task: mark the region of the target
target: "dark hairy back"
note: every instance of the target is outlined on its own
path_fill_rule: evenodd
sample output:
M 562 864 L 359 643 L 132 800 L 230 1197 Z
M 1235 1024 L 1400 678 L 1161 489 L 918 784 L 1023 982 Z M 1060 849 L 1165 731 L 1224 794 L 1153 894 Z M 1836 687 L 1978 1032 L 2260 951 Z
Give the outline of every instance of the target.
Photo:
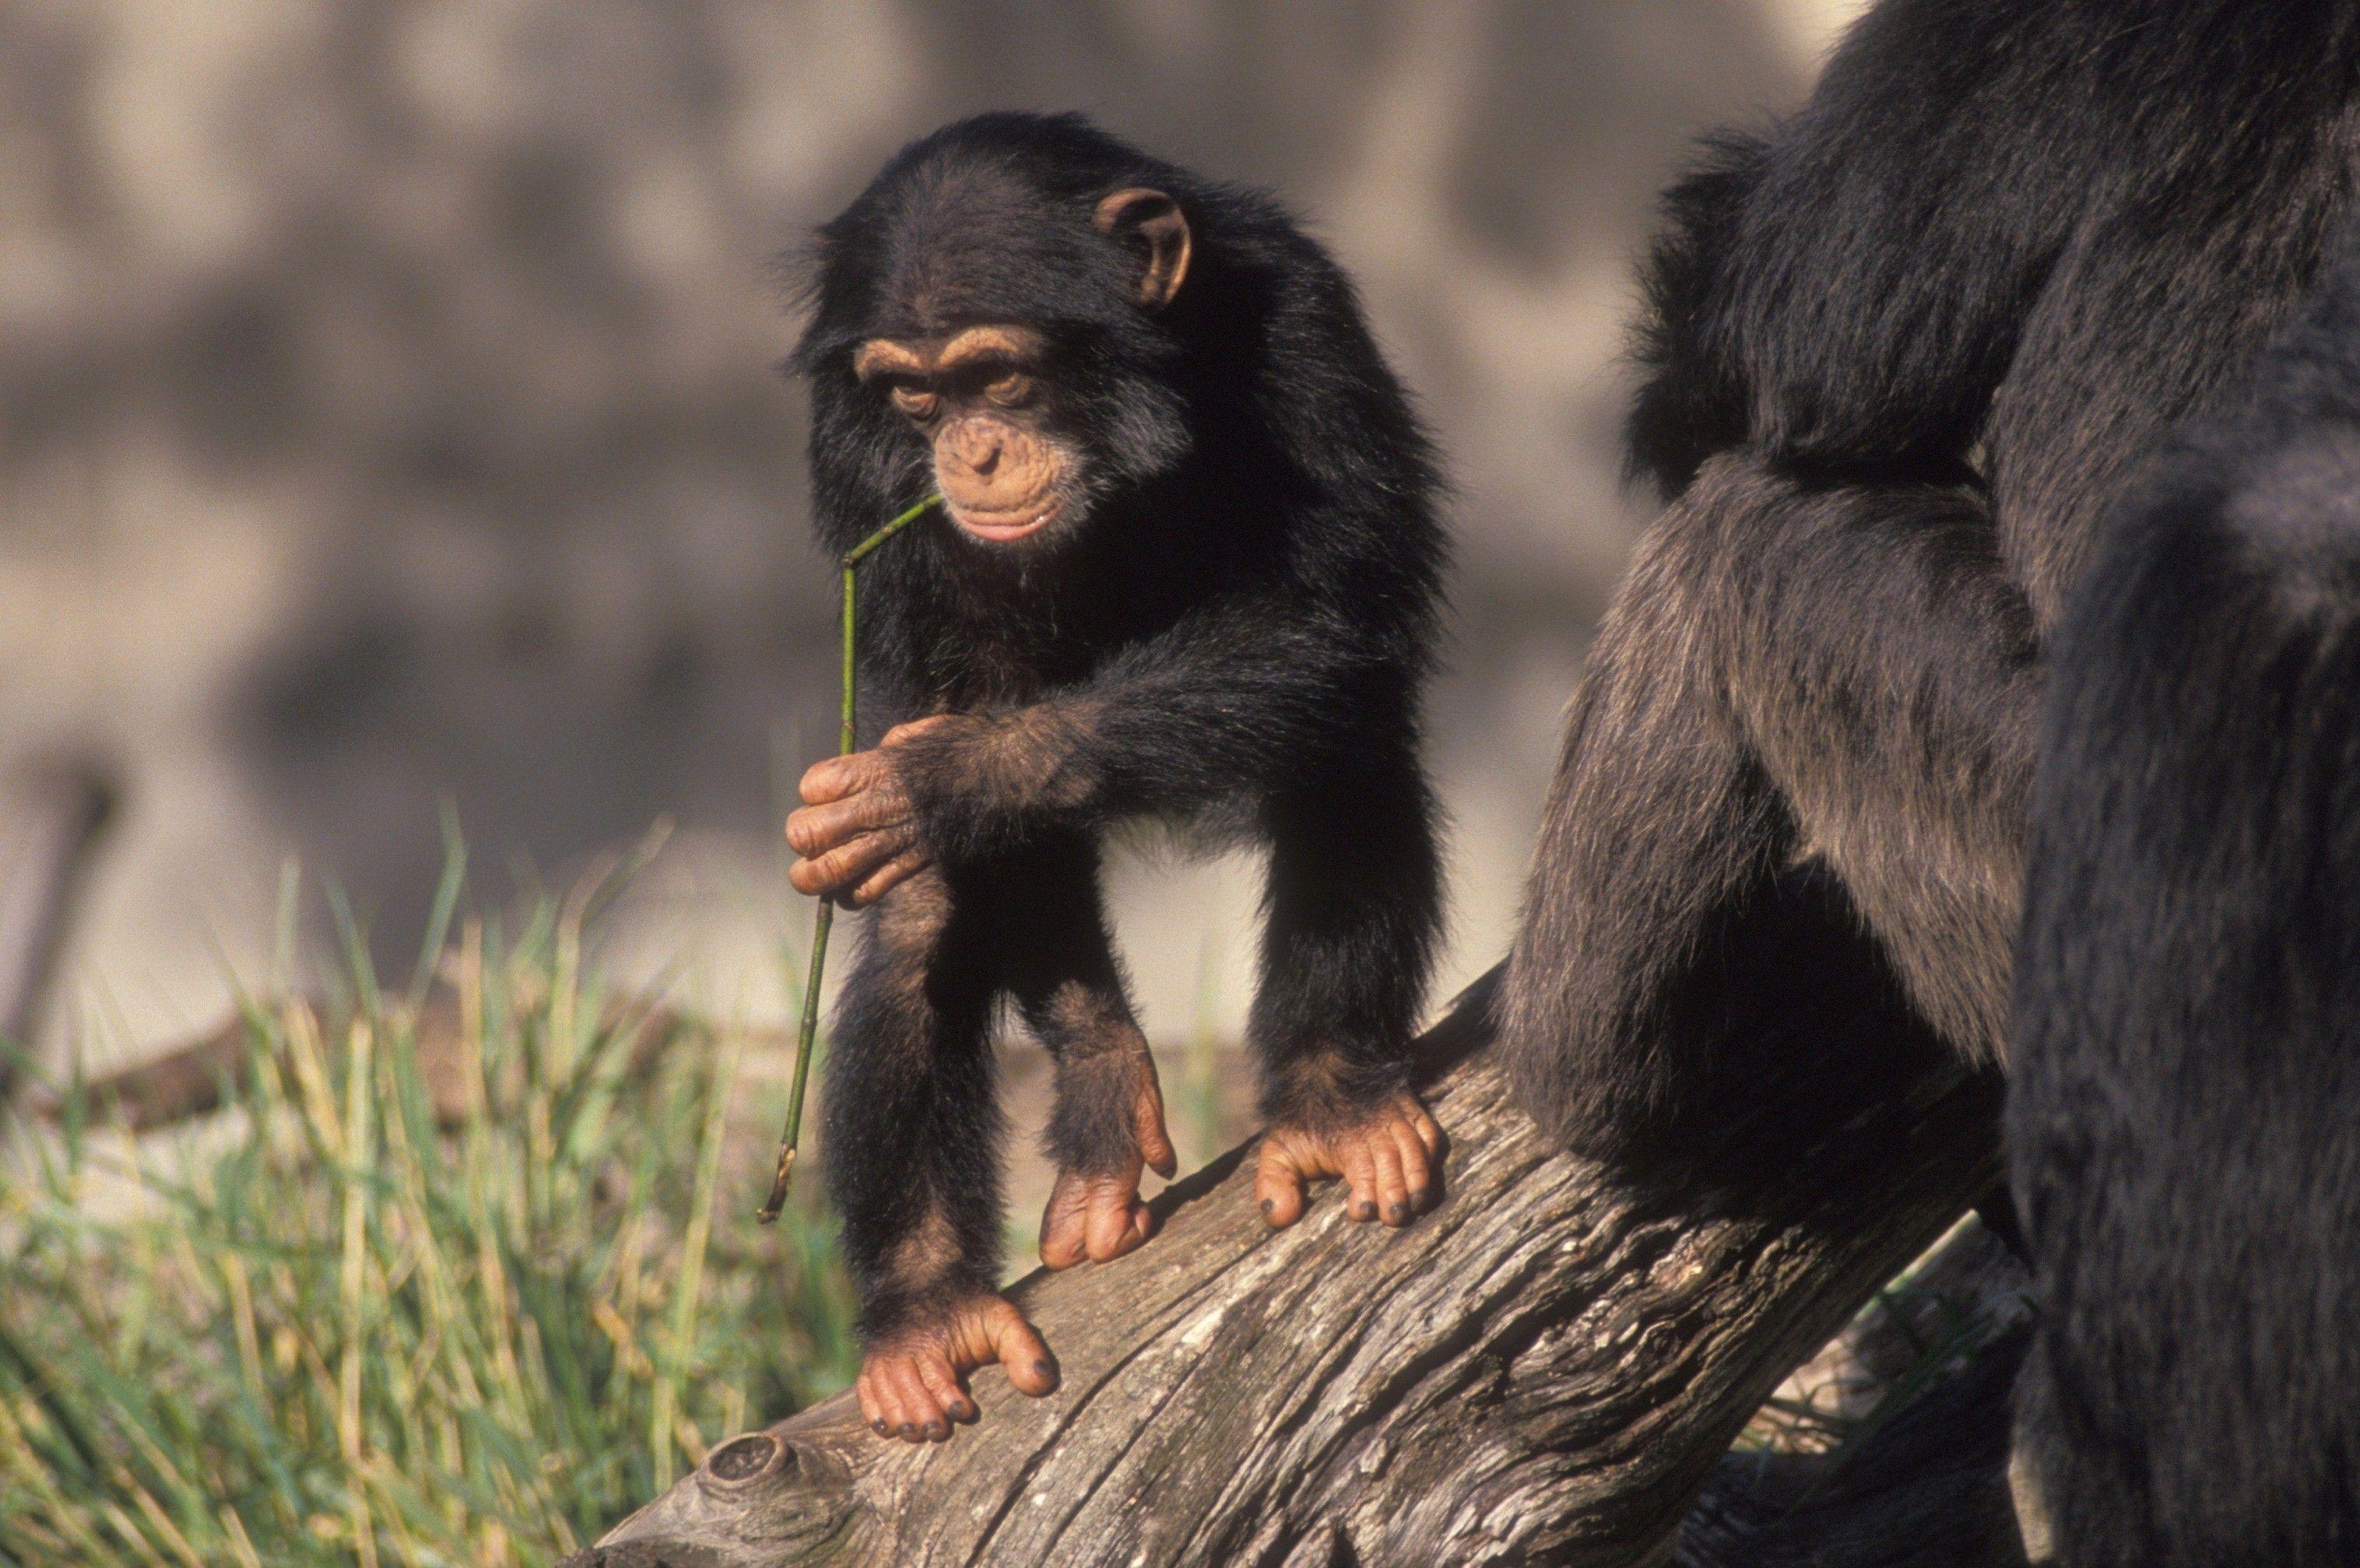
M 2056 642 L 2033 822 L 2009 1133 L 2017 1188 L 2042 1269 L 2046 1313 L 2026 1386 L 2027 1425 L 2063 1534 L 2091 1564 L 2336 1564 L 2360 1552 L 2360 1422 L 2350 1396 L 2360 1345 L 2360 245 L 2345 256 L 2229 408 L 2177 440 L 2130 494 Z

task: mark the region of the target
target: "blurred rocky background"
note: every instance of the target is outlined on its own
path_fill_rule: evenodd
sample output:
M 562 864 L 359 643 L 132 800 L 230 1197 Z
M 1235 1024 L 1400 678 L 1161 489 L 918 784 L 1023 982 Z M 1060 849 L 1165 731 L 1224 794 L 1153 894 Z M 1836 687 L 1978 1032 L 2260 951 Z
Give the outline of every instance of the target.
M 1340 252 L 1453 459 L 1459 548 L 1451 672 L 1434 695 L 1434 763 L 1452 819 L 1452 984 L 1503 950 L 1570 678 L 1643 512 L 1618 488 L 1612 441 L 1625 385 L 1615 361 L 1654 197 L 1696 130 L 1791 105 L 1855 0 L 0 0 L 0 765 L 63 748 L 115 759 L 123 807 L 71 942 L 43 1044 L 111 1062 L 198 1031 L 268 971 L 283 866 L 341 884 L 392 955 L 416 942 L 441 868 L 442 804 L 454 806 L 482 883 L 557 882 L 666 817 L 679 827 L 633 900 L 615 964 L 721 1011 L 775 1018 L 810 916 L 783 892 L 774 844 L 781 784 L 833 740 L 832 578 L 805 538 L 800 399 L 773 372 L 794 332 L 777 262 L 911 136 L 987 106 L 1078 107 L 1175 159 L 1278 189 Z M 1120 864 L 1120 919 L 1152 1035 L 1230 1032 L 1250 995 L 1255 867 L 1175 867 L 1149 850 Z

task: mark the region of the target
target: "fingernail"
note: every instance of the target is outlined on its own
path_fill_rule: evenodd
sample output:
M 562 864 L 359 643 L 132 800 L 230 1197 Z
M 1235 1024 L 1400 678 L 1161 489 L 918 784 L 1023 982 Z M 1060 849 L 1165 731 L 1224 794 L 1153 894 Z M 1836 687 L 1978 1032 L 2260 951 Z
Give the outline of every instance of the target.
M 885 1435 L 890 1432 L 889 1423 L 880 1418 L 871 1422 L 874 1431 L 880 1435 Z
M 1056 1373 L 1054 1364 L 1047 1360 L 1036 1360 L 1032 1367 L 1036 1376 L 1044 1378 L 1053 1378 Z
M 1391 1218 L 1396 1221 L 1405 1219 L 1409 1213 L 1409 1205 L 1405 1203 L 1397 1203 L 1390 1206 L 1389 1214 Z
M 1262 1211 L 1266 1214 L 1274 1214 L 1275 1206 L 1274 1200 L 1266 1198 L 1261 1201 L 1260 1206 Z
M 943 1440 L 948 1436 L 948 1427 L 944 1421 L 934 1421 L 928 1424 L 926 1432 L 929 1438 L 937 1441 Z
M 1366 1203 L 1356 1205 L 1355 1212 L 1356 1216 L 1362 1220 L 1373 1219 L 1377 1214 L 1373 1205 Z
M 905 1422 L 899 1427 L 900 1435 L 904 1439 L 910 1441 L 916 1441 L 919 1435 L 917 1427 L 912 1423 Z

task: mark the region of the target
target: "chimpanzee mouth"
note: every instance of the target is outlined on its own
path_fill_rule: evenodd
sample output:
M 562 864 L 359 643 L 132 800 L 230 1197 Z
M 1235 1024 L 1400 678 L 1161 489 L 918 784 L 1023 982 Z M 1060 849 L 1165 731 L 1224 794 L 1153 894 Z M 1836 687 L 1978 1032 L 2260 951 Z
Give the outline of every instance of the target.
M 949 508 L 954 522 L 967 535 L 989 543 L 1008 543 L 1022 539 L 1043 529 L 1057 517 L 1062 508 L 1058 501 L 1054 499 L 1034 509 L 988 513 L 978 513 L 953 506 Z

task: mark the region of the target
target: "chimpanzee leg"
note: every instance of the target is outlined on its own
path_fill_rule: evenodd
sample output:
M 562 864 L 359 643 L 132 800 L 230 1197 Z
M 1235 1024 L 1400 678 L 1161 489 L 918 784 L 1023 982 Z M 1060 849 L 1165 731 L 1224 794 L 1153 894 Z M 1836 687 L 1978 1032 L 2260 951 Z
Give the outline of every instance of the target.
M 1440 885 L 1430 796 L 1407 741 L 1360 754 L 1309 787 L 1271 802 L 1265 816 L 1272 844 L 1261 984 L 1248 1028 L 1262 1068 L 1262 1108 L 1272 1131 L 1264 1138 L 1258 1195 L 1272 1223 L 1284 1225 L 1298 1215 L 1306 1179 L 1340 1175 L 1350 1182 L 1352 1216 L 1403 1225 L 1432 1197 L 1440 1132 L 1410 1092 L 1413 1040 L 1439 926 Z
M 859 1330 L 873 1344 L 949 1301 L 995 1289 L 1000 1229 L 1000 1112 L 995 1098 L 988 1028 L 997 986 L 989 971 L 985 901 L 963 873 L 936 867 L 912 877 L 886 897 L 869 920 L 834 1016 L 825 1096 L 825 1171 L 843 1224 L 845 1253 L 860 1296 Z
M 1568 1141 L 1597 1157 L 1676 1133 L 1701 1108 L 1726 1012 L 1717 932 L 1797 854 L 1816 853 L 1831 866 L 1918 1007 L 1963 1057 L 1981 1066 L 1998 1060 L 2004 1035 L 2038 668 L 2031 613 L 1998 557 L 1989 503 L 1973 488 L 1860 474 L 1844 483 L 1803 482 L 1768 453 L 1750 451 L 1713 457 L 1644 538 L 1578 689 L 1503 1001 L 1503 1041 L 1524 1104 Z
M 1056 1387 L 1057 1371 L 1045 1344 L 1013 1305 L 996 1294 L 1000 1227 L 1000 1115 L 993 1094 L 989 1029 L 999 982 L 993 961 L 995 921 L 988 868 L 931 868 L 897 886 L 878 907 L 837 1008 L 825 1095 L 826 1171 L 843 1221 L 845 1253 L 860 1295 L 858 1327 L 868 1349 L 856 1391 L 872 1426 L 912 1441 L 939 1441 L 977 1411 L 960 1379 L 975 1367 L 996 1359 L 1020 1391 L 1039 1397 Z
M 1175 1167 L 1152 1054 L 1133 1015 L 1100 898 L 1098 853 L 1092 837 L 1060 832 L 1004 860 L 993 894 L 1003 914 L 994 923 L 1002 952 L 996 968 L 1056 1062 L 1056 1098 L 1043 1142 L 1061 1174 L 1042 1222 L 1041 1257 L 1053 1269 L 1088 1258 L 1103 1261 L 1132 1249 L 1149 1235 L 1153 1220 L 1137 1195 L 1143 1167 L 1170 1177 Z

